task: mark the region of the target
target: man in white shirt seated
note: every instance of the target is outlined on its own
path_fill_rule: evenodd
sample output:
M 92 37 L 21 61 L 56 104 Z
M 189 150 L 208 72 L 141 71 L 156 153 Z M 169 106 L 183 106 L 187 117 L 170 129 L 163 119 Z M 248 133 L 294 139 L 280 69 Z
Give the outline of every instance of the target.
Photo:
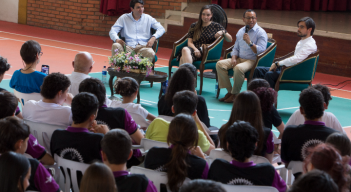
M 342 133 L 346 133 L 342 127 L 340 123 L 336 117 L 333 113 L 324 111 L 321 121 L 325 123 L 325 126 L 329 127 L 338 131 Z M 315 89 L 321 92 L 324 98 L 325 105 L 324 108 L 325 110 L 328 109 L 329 101 L 332 100 L 332 99 L 329 88 L 326 86 L 319 84 L 318 84 L 311 86 Z M 286 124 L 286 127 L 290 125 L 297 125 L 304 124 L 305 120 L 299 109 L 293 113 Z
M 34 122 L 43 123 L 68 127 L 72 122 L 71 107 L 67 106 L 62 106 L 63 102 L 71 106 L 72 98 L 73 98 L 72 94 L 68 93 L 68 89 L 71 83 L 69 79 L 66 75 L 59 73 L 53 73 L 44 78 L 44 81 L 41 87 L 41 93 L 43 100 L 38 101 L 30 100 L 25 103 L 23 109 L 23 118 Z
M 124 45 L 126 45 L 127 52 L 132 52 L 133 50 L 137 53 L 141 53 L 144 57 L 148 57 L 152 61 L 155 55 L 155 53 L 152 47 L 156 39 L 160 38 L 165 32 L 165 30 L 161 24 L 154 18 L 148 14 L 144 14 L 144 0 L 131 0 L 130 5 L 132 12 L 127 14 L 120 16 L 116 22 L 111 28 L 109 34 L 111 39 L 114 43 L 112 46 L 112 55 L 115 55 L 117 48 L 119 52 L 124 51 Z M 125 42 L 119 38 L 118 33 L 125 38 Z M 151 34 L 151 27 L 157 31 L 153 34 Z
M 297 22 L 298 30 L 297 35 L 302 38 L 297 44 L 295 50 L 294 55 L 281 61 L 273 63 L 270 68 L 268 67 L 257 67 L 254 72 L 253 78 L 263 78 L 269 82 L 270 85 L 274 90 L 276 82 L 279 77 L 281 70 L 281 66 L 289 67 L 297 64 L 305 59 L 311 54 L 317 51 L 317 46 L 315 41 L 312 36 L 314 32 L 315 28 L 315 23 L 311 17 L 305 17 L 301 19 Z

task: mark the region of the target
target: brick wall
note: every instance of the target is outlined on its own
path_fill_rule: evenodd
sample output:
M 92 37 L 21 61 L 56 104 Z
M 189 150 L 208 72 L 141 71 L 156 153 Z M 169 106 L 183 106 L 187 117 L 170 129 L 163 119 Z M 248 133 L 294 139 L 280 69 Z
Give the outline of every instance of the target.
M 183 2 L 187 2 L 187 0 L 146 0 L 143 2 L 145 2 L 144 6 L 145 8 L 145 12 L 151 15 L 156 18 L 164 18 L 165 16 L 165 10 L 175 10 L 180 11 L 181 9 L 181 3 Z

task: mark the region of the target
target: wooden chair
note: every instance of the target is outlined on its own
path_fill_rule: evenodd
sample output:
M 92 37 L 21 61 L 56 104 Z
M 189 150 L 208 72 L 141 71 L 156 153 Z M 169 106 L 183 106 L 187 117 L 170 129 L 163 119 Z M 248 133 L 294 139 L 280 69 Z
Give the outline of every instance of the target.
M 208 45 L 202 45 L 203 54 L 202 59 L 201 61 L 197 61 L 193 62 L 193 64 L 200 72 L 200 89 L 199 93 L 201 96 L 202 92 L 203 82 L 203 74 L 204 70 L 210 69 L 215 70 L 216 64 L 217 62 L 220 58 L 223 45 L 224 37 L 222 36 L 218 38 L 213 42 L 213 43 L 207 46 Z M 177 56 L 184 46 L 187 46 L 188 40 L 188 34 L 186 34 L 179 40 L 174 43 L 172 53 L 169 62 L 169 80 L 171 77 L 171 71 L 173 66 L 179 66 L 179 62 L 176 60 L 176 56 Z
M 245 77 L 247 78 L 247 87 L 249 83 L 253 78 L 254 72 L 254 71 L 258 66 L 263 67 L 269 67 L 272 65 L 275 55 L 277 44 L 275 40 L 273 39 L 268 39 L 267 44 L 267 49 L 263 52 L 261 54 L 257 55 L 257 58 L 254 67 L 251 68 L 251 70 L 245 73 Z M 223 59 L 231 58 L 230 52 L 231 53 L 234 46 L 234 45 L 224 51 Z M 233 76 L 234 72 L 233 69 L 229 69 L 228 72 L 228 76 Z M 218 88 L 216 97 L 218 98 L 220 93 L 220 88 Z M 218 80 L 217 73 L 216 74 L 216 80 Z
M 319 50 L 316 51 L 316 52 L 310 55 L 304 60 L 301 62 L 289 67 L 283 66 L 282 67 L 279 77 L 275 85 L 275 91 L 285 90 L 297 91 L 301 91 L 306 88 L 312 85 L 312 81 L 314 78 L 319 58 Z M 274 62 L 283 60 L 294 55 L 294 51 L 282 57 L 275 59 Z M 277 100 L 275 104 L 275 108 L 277 108 Z

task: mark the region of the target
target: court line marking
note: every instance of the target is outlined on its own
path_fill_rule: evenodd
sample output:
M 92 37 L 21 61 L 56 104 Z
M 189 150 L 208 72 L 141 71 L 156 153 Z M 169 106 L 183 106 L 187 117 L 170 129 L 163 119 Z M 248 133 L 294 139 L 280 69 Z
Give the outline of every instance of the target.
M 287 108 L 277 109 L 278 110 L 282 110 L 293 109 L 300 108 L 298 107 L 289 107 L 291 108 Z

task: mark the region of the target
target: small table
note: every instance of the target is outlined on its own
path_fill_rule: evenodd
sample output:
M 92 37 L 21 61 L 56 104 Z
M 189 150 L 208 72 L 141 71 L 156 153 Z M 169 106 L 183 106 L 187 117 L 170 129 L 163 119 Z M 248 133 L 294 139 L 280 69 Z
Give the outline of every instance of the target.
M 146 74 L 140 73 L 135 73 L 123 71 L 118 71 L 114 69 L 109 67 L 107 70 L 110 76 L 109 81 L 109 85 L 111 92 L 111 96 L 115 95 L 114 94 L 113 89 L 113 80 L 115 76 L 123 78 L 124 77 L 129 77 L 134 78 L 138 83 L 140 88 L 140 86 L 141 81 L 159 82 L 163 82 L 167 80 L 168 76 L 167 73 L 162 72 L 153 70 L 147 77 Z M 137 98 L 137 103 L 140 103 L 140 89 L 139 87 Z M 160 89 L 159 97 L 161 97 L 162 93 L 162 85 Z

